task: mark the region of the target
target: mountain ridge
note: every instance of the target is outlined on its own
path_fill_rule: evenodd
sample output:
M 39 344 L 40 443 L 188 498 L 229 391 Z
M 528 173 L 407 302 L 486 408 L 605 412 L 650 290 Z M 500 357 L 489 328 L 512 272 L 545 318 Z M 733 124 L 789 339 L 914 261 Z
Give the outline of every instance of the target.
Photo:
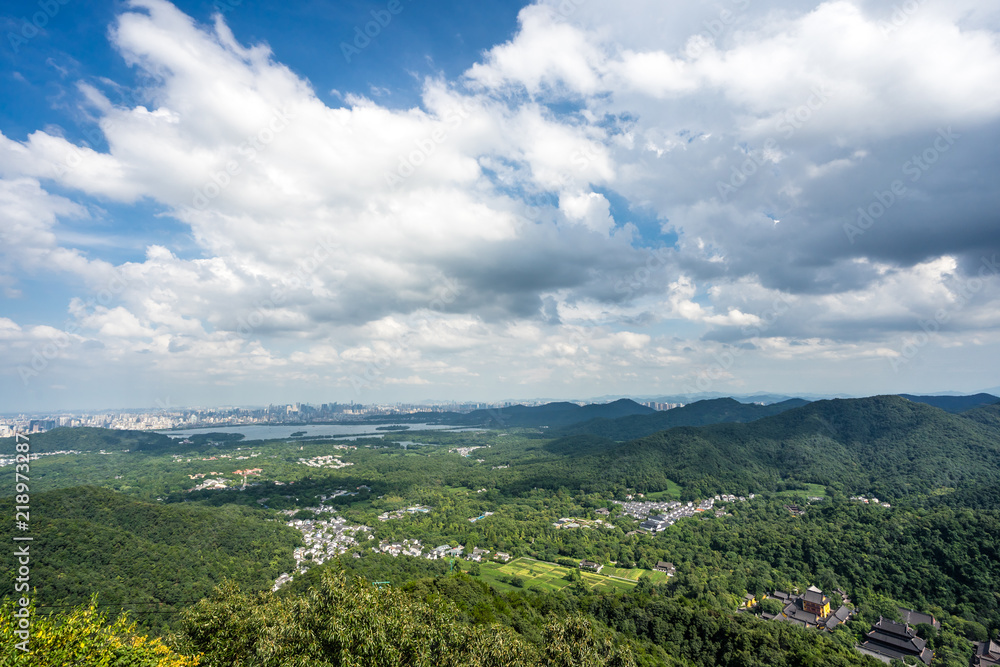
M 607 443 L 600 451 L 592 433 L 575 437 L 589 438 L 578 466 L 591 465 L 603 471 L 603 477 L 647 492 L 666 488 L 671 480 L 688 488 L 700 498 L 723 492 L 733 493 L 771 490 L 786 479 L 832 486 L 846 493 L 870 493 L 893 499 L 938 488 L 1000 480 L 1000 427 L 892 395 L 853 399 L 818 401 L 751 422 L 678 427 L 622 443 Z M 572 436 L 561 440 L 552 453 L 573 454 Z
M 599 418 L 572 425 L 563 429 L 566 435 L 587 434 L 620 441 L 629 440 L 649 435 L 671 428 L 686 426 L 700 426 L 728 422 L 748 422 L 809 404 L 806 400 L 796 398 L 769 405 L 743 404 L 730 397 L 699 401 L 680 407 L 645 415 L 630 415 L 613 420 Z

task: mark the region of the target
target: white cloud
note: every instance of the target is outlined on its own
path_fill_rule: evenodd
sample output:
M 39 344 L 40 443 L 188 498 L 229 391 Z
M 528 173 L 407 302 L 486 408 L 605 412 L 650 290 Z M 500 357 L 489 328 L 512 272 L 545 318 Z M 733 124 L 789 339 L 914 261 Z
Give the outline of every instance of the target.
M 521 10 L 518 17 L 520 29 L 515 39 L 491 49 L 484 63 L 474 65 L 467 74 L 471 80 L 485 87 L 493 89 L 509 86 L 523 86 L 531 93 L 538 93 L 545 87 L 566 87 L 570 92 L 588 94 L 597 92 L 600 76 L 600 67 L 605 57 L 601 50 L 591 43 L 587 35 L 564 22 L 556 11 L 543 5 L 531 5 Z
M 69 305 L 75 345 L 91 344 L 93 359 L 129 360 L 145 372 L 187 380 L 202 373 L 229 385 L 243 380 L 348 387 L 359 374 L 371 386 L 438 384 L 452 388 L 486 377 L 569 389 L 582 375 L 639 377 L 650 386 L 668 381 L 644 369 L 671 367 L 671 377 L 686 377 L 726 344 L 752 337 L 762 358 L 869 358 L 893 348 L 886 341 L 938 308 L 953 309 L 952 326 L 979 333 L 994 325 L 995 279 L 957 308 L 971 256 L 998 244 L 987 222 L 996 209 L 994 141 L 1000 106 L 1000 49 L 993 15 L 973 2 L 958 10 L 926 6 L 888 33 L 880 27 L 886 7 L 843 0 L 804 6 L 735 3 L 726 21 L 715 7 L 670 7 L 650 2 L 573 4 L 573 12 L 545 2 L 522 9 L 514 38 L 490 50 L 457 81 L 427 79 L 418 108 L 396 109 L 345 91 L 341 108 L 330 107 L 266 45 L 243 45 L 221 19 L 206 28 L 162 0 L 141 0 L 122 12 L 110 35 L 123 58 L 149 80 L 129 104 L 112 105 L 98 80 L 79 84 L 80 112 L 94 118 L 107 140 L 107 153 L 72 144 L 55 131 L 37 130 L 20 142 L 0 134 L 0 283 L 8 296 L 19 296 L 21 274 L 56 269 L 78 297 Z M 111 263 L 73 248 L 95 201 L 148 202 L 190 231 L 195 253 L 151 237 L 144 258 Z M 936 145 L 938 128 L 954 126 L 958 139 L 907 190 L 860 239 L 851 244 L 842 227 L 896 179 L 907 179 L 904 162 Z M 0 318 L 0 336 L 31 356 L 25 326 Z M 614 219 L 616 196 L 627 204 L 629 219 Z M 653 256 L 649 246 L 673 245 L 677 247 Z

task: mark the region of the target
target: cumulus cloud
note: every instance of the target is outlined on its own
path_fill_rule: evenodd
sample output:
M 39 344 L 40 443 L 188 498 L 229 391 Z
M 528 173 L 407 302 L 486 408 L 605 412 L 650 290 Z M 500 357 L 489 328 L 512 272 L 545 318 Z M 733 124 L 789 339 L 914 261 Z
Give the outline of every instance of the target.
M 393 109 L 359 93 L 341 94 L 342 106 L 329 106 L 265 44 L 244 44 L 221 18 L 202 26 L 164 0 L 133 0 L 112 25 L 110 38 L 125 62 L 139 71 L 146 85 L 113 104 L 106 80 L 78 84 L 80 113 L 93 118 L 107 143 L 106 153 L 70 142 L 53 129 L 39 129 L 20 142 L 0 134 L 0 212 L 3 216 L 0 281 L 9 299 L 22 296 L 19 273 L 55 269 L 77 290 L 58 329 L 75 337 L 65 353 L 133 361 L 145 373 L 186 383 L 201 372 L 226 385 L 249 380 L 368 391 L 383 386 L 443 388 L 532 385 L 567 392 L 581 376 L 611 374 L 651 391 L 699 376 L 727 346 L 755 350 L 746 374 L 765 359 L 891 358 L 896 339 L 941 308 L 953 313 L 947 324 L 976 344 L 992 345 L 997 281 L 988 271 L 975 295 L 960 296 L 999 248 L 994 147 L 1000 126 L 1000 52 L 997 14 L 971 0 L 955 7 L 922 6 L 900 19 L 888 3 L 839 0 L 808 5 L 734 2 L 722 8 L 667 8 L 658 3 L 535 3 L 521 10 L 515 36 L 488 51 L 457 80 L 427 78 L 415 108 Z M 115 262 L 72 247 L 73 229 L 97 201 L 129 206 L 147 202 L 190 232 L 195 254 L 149 239 L 144 257 Z M 4 318 L 0 336 L 27 345 L 23 326 Z M 745 381 L 736 367 L 725 367 L 714 384 Z

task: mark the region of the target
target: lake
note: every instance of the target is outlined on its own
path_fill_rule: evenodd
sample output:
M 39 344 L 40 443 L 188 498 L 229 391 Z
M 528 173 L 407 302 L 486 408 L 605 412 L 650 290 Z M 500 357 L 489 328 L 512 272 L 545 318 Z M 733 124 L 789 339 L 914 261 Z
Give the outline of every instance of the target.
M 268 440 L 290 438 L 292 433 L 305 432 L 301 438 L 357 436 L 361 435 L 397 437 L 417 431 L 445 430 L 456 431 L 481 430 L 434 424 L 407 424 L 411 427 L 405 431 L 378 431 L 374 429 L 381 424 L 287 424 L 257 424 L 228 426 L 220 425 L 179 430 L 162 430 L 157 432 L 173 437 L 180 438 L 209 433 L 238 433 L 244 435 L 246 440 Z

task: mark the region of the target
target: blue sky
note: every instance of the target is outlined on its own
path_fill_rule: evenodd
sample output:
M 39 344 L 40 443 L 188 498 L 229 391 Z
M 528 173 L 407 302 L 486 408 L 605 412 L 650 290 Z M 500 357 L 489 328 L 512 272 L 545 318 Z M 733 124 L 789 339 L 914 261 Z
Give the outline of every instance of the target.
M 5 3 L 0 64 L 0 404 L 9 410 L 354 400 L 363 402 L 770 391 L 790 394 L 973 391 L 998 385 L 998 146 L 1000 138 L 1000 14 L 990 3 L 967 0 L 945 6 L 854 0 L 666 6 L 657 2 L 422 3 L 417 0 L 390 2 L 91 3 Z

